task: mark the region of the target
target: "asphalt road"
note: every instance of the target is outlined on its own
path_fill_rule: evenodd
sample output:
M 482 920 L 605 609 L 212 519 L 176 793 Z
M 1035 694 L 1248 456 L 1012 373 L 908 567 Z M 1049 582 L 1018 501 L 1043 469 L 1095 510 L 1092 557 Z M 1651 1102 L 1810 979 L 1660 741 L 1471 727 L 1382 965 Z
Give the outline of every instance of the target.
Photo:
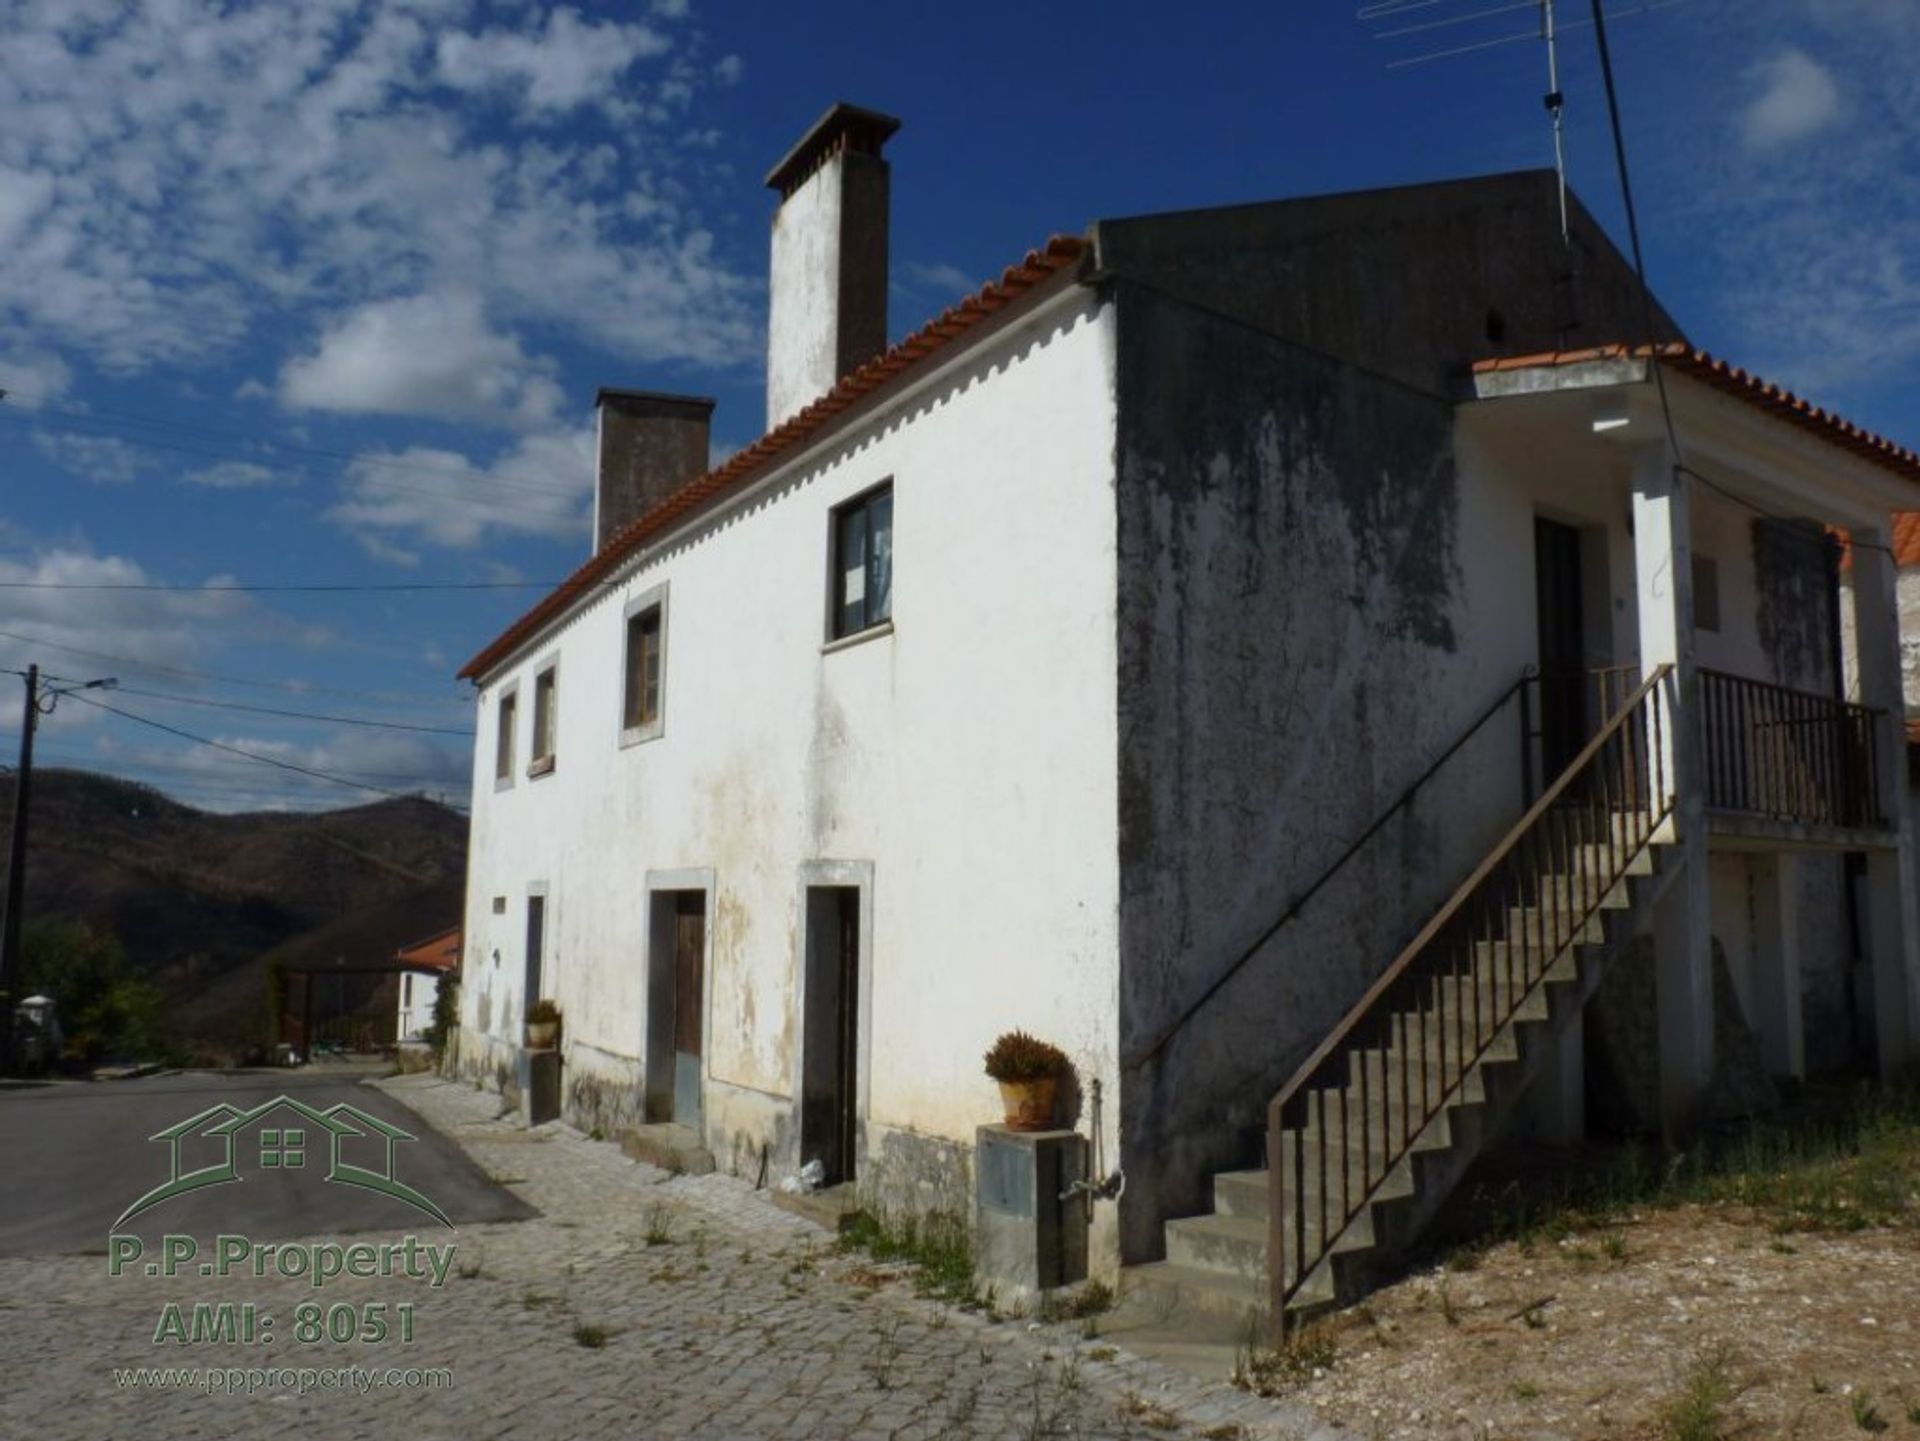
M 106 1251 L 110 1227 L 131 1204 L 170 1178 L 170 1144 L 150 1137 L 223 1103 L 243 1112 L 284 1094 L 322 1113 L 342 1101 L 415 1137 L 393 1142 L 392 1175 L 436 1204 L 454 1223 L 518 1220 L 538 1213 L 510 1191 L 494 1184 L 453 1144 L 388 1095 L 357 1083 L 366 1071 L 314 1069 L 301 1071 L 183 1072 L 125 1081 L 67 1083 L 0 1091 L 0 1255 L 14 1256 Z M 208 1239 L 223 1233 L 269 1241 L 365 1232 L 416 1233 L 428 1241 L 444 1230 L 440 1223 L 400 1199 L 328 1179 L 330 1136 L 284 1106 L 233 1138 L 238 1182 L 207 1186 L 160 1202 L 120 1229 L 154 1246 L 166 1232 Z M 306 1133 L 299 1168 L 262 1169 L 263 1128 L 293 1126 Z M 375 1132 L 347 1140 L 347 1163 L 384 1173 L 385 1140 Z M 220 1142 L 197 1136 L 183 1149 L 181 1171 L 190 1172 L 218 1159 Z

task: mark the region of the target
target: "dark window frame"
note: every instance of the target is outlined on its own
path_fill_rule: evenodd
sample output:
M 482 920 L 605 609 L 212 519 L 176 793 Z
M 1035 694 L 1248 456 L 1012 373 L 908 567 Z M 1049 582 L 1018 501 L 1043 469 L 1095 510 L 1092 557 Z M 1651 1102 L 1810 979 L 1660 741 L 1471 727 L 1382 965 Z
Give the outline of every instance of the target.
M 669 615 L 668 587 L 664 582 L 648 589 L 626 603 L 623 620 L 618 725 L 619 744 L 626 745 L 657 738 L 664 733 Z M 645 688 L 635 666 L 645 661 L 645 649 L 636 650 L 636 644 L 645 641 L 648 619 L 653 620 L 652 632 L 652 709 L 646 706 Z
M 529 719 L 530 758 L 528 773 L 531 778 L 552 773 L 557 763 L 558 729 L 558 683 L 559 661 L 557 656 L 536 668 L 531 689 L 531 713 Z M 542 704 L 543 687 L 550 698 L 544 714 Z
M 495 755 L 494 778 L 496 790 L 511 787 L 514 781 L 514 768 L 519 732 L 519 687 L 516 683 L 503 688 L 496 701 L 495 724 Z
M 834 507 L 830 514 L 830 581 L 828 591 L 828 641 L 842 641 L 892 624 L 893 567 L 893 482 L 890 477 Z M 849 601 L 849 578 L 857 568 L 861 578 L 860 595 Z M 850 564 L 847 552 L 857 546 L 858 558 Z M 875 545 L 875 535 L 884 535 L 884 544 Z

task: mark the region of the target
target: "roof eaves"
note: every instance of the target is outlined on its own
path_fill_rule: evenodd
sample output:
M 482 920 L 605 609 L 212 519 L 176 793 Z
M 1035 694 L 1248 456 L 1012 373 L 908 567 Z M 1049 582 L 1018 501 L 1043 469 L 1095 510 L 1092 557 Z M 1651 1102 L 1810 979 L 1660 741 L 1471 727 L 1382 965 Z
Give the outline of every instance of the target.
M 778 461 L 829 435 L 841 417 L 1029 294 L 1059 273 L 1075 270 L 1089 251 L 1084 237 L 1057 235 L 974 294 L 955 304 L 899 343 L 840 380 L 833 389 L 706 474 L 688 483 L 633 521 L 462 667 L 457 678 L 478 680 L 567 611 L 576 599 L 600 586 L 639 548 L 699 513 L 722 496 L 742 488 Z

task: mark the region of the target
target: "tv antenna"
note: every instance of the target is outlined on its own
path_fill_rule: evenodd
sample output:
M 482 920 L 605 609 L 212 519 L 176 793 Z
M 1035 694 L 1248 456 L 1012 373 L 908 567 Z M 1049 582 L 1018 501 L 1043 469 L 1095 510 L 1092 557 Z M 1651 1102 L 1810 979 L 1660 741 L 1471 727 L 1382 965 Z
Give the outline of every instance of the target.
M 1559 217 L 1563 244 L 1570 244 L 1568 194 L 1564 120 L 1565 96 L 1560 77 L 1560 40 L 1566 32 L 1593 27 L 1593 19 L 1560 20 L 1554 0 L 1372 0 L 1357 7 L 1356 18 L 1371 29 L 1374 38 L 1399 51 L 1384 62 L 1387 70 L 1400 70 L 1530 41 L 1542 41 L 1546 53 L 1547 83 L 1544 104 L 1550 118 L 1558 192 Z M 1671 8 L 1683 0 L 1645 0 L 1605 12 L 1608 23 Z M 1517 30 L 1522 12 L 1532 13 L 1535 24 Z

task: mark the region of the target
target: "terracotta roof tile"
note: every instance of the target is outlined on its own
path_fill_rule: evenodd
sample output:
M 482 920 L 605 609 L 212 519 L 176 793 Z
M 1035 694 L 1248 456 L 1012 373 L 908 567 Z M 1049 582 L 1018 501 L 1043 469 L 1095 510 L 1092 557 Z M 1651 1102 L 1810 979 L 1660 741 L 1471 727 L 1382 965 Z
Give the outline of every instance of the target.
M 451 971 L 459 968 L 462 943 L 462 929 L 456 927 L 402 948 L 396 952 L 395 959 L 400 965 L 412 968 Z
M 1920 483 L 1920 454 L 1851 422 L 1741 368 L 1681 341 L 1656 346 L 1612 344 L 1578 350 L 1485 360 L 1473 364 L 1475 374 L 1653 356 L 1665 366 L 1744 399 L 1916 483 Z M 1916 551 L 1920 551 L 1920 538 L 1915 538 Z
M 602 583 L 642 545 L 759 477 L 771 464 L 825 435 L 834 418 L 993 316 L 1054 275 L 1077 265 L 1089 249 L 1086 240 L 1076 236 L 1055 236 L 980 291 L 943 312 L 895 346 L 845 377 L 830 391 L 703 476 L 688 483 L 619 532 L 564 581 L 463 666 L 458 677 L 478 679 L 559 617 L 576 598 Z

